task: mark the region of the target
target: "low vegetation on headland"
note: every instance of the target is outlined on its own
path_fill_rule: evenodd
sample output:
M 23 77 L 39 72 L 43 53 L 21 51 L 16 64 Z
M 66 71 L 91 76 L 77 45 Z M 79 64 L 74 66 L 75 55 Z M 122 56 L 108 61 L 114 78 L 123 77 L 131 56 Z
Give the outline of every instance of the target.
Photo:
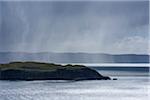
M 82 65 L 73 65 L 67 64 L 69 65 L 64 65 L 49 63 L 31 62 L 11 62 L 7 64 L 0 64 L 0 79 L 3 80 L 76 80 L 74 81 L 81 80 L 110 80 L 110 77 L 104 76 L 103 76 L 96 71 L 92 69 Z

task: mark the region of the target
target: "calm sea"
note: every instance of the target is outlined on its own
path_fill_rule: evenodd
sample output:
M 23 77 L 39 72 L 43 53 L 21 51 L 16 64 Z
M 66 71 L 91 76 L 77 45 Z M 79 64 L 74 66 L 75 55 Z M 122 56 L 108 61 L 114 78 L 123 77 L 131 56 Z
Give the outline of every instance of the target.
M 111 76 L 111 78 L 116 78 L 119 80 L 104 80 L 84 81 L 75 81 L 77 82 L 69 81 L 57 81 L 53 80 L 41 81 L 0 81 L 0 100 L 148 100 L 150 96 L 150 92 L 149 73 L 149 67 L 140 67 L 136 68 L 120 67 L 106 67 L 108 68 L 96 66 L 91 68 L 95 69 L 102 74 Z

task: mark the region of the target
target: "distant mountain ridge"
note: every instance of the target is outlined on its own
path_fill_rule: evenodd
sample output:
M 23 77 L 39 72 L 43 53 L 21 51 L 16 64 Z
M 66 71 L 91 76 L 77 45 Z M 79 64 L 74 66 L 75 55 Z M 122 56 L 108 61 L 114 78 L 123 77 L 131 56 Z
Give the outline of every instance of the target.
M 61 53 L 43 52 L 35 53 L 17 52 L 0 52 L 0 63 L 7 63 L 13 61 L 38 61 L 42 62 L 59 63 L 149 63 L 149 55 L 137 54 L 120 54 L 114 55 L 110 54 L 94 53 Z

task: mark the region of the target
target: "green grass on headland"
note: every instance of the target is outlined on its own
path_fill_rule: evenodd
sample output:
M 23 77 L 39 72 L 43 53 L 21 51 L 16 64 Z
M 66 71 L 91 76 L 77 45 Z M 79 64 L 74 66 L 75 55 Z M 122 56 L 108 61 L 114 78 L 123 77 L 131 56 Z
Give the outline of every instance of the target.
M 70 64 L 66 65 L 62 65 L 58 64 L 48 63 L 34 62 L 10 62 L 12 63 L 4 64 L 0 64 L 0 70 L 12 69 L 25 70 L 52 70 L 50 71 L 60 69 L 66 69 L 70 70 L 77 69 L 85 68 L 85 66 L 79 65 L 72 65 Z

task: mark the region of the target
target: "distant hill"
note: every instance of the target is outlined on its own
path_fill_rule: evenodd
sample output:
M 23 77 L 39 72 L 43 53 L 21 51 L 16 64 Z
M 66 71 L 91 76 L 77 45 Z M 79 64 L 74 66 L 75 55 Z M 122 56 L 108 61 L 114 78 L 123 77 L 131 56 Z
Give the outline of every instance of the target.
M 0 63 L 7 63 L 13 61 L 38 61 L 42 62 L 57 63 L 148 63 L 149 61 L 149 55 L 145 55 L 127 54 L 113 55 L 109 54 L 93 53 L 54 53 L 48 52 L 36 53 L 32 53 L 16 52 L 0 52 Z

